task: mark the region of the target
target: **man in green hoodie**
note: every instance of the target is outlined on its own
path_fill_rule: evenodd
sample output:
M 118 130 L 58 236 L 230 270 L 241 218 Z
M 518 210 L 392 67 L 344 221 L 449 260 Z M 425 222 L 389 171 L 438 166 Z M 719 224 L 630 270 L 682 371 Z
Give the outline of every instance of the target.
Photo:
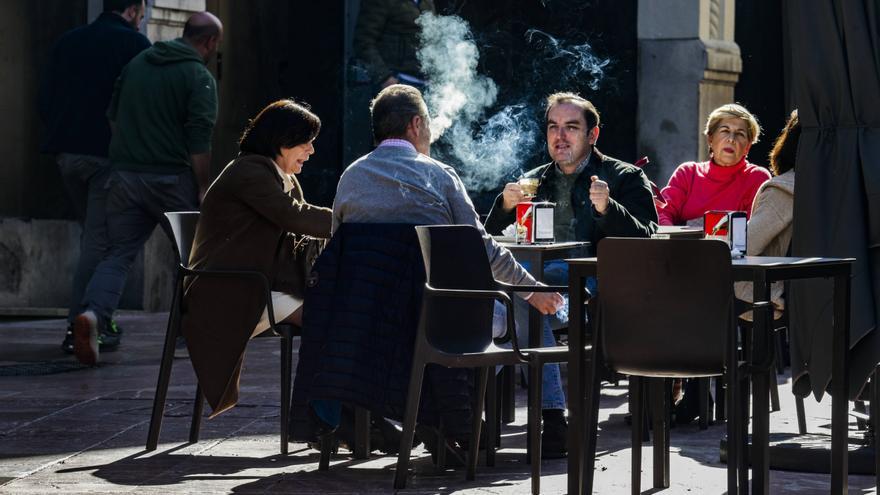
M 132 59 L 118 78 L 107 114 L 113 131 L 109 149 L 109 157 L 112 169 L 106 205 L 107 230 L 110 243 L 109 252 L 97 266 L 86 289 L 83 304 L 86 310 L 74 319 L 74 353 L 82 364 L 95 365 L 98 359 L 98 335 L 117 308 L 127 275 L 136 255 L 159 223 L 171 234 L 163 212 L 170 211 L 196 210 L 210 182 L 210 152 L 211 136 L 217 113 L 216 81 L 205 65 L 214 56 L 221 41 L 223 28 L 219 18 L 202 11 L 190 17 L 185 26 L 182 38 L 155 44 Z

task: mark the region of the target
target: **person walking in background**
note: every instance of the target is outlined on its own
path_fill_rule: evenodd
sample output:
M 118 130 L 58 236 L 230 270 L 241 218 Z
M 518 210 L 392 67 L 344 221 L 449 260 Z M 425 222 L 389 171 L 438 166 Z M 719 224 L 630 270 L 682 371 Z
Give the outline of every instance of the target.
M 103 12 L 92 23 L 66 32 L 54 46 L 41 81 L 39 104 L 39 113 L 45 129 L 40 151 L 55 155 L 65 189 L 73 204 L 76 216 L 81 228 L 80 253 L 71 288 L 67 330 L 60 348 L 67 353 L 74 353 L 73 320 L 83 311 L 82 300 L 86 285 L 96 266 L 105 254 L 108 244 L 105 220 L 106 181 L 109 174 L 108 150 L 111 133 L 106 114 L 116 80 L 125 65 L 136 55 L 151 46 L 149 40 L 137 30 L 144 16 L 144 0 L 105 0 Z M 98 333 L 98 345 L 104 352 L 118 347 L 121 331 L 112 320 Z
M 108 181 L 106 208 L 109 249 L 88 283 L 83 301 L 84 311 L 74 319 L 74 353 L 81 362 L 88 365 L 97 364 L 99 350 L 97 336 L 117 308 L 128 272 L 137 254 L 158 223 L 171 235 L 163 212 L 196 209 L 210 182 L 210 159 L 211 137 L 217 113 L 216 81 L 205 65 L 215 54 L 221 41 L 223 30 L 220 20 L 208 12 L 193 14 L 185 24 L 183 38 L 157 43 L 137 56 L 125 67 L 116 83 L 107 115 L 113 128 L 109 151 L 112 172 Z
M 752 145 L 758 141 L 761 130 L 756 118 L 743 106 L 736 104 L 727 104 L 713 110 L 709 116 L 704 131 L 709 149 L 710 160 L 705 162 L 689 162 L 681 164 L 670 177 L 668 184 L 661 192 L 663 202 L 658 202 L 658 214 L 661 225 L 702 225 L 703 215 L 707 210 L 728 210 L 743 211 L 750 217 L 753 200 L 758 189 L 770 176 L 766 169 L 748 162 L 747 155 Z

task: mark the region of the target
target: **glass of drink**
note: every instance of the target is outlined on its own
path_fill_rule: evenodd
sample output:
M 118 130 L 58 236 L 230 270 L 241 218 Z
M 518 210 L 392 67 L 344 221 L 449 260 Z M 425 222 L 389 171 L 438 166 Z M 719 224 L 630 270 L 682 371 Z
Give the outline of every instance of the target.
M 532 198 L 536 195 L 539 184 L 539 178 L 521 178 L 517 181 L 521 188 L 523 195 L 528 198 Z

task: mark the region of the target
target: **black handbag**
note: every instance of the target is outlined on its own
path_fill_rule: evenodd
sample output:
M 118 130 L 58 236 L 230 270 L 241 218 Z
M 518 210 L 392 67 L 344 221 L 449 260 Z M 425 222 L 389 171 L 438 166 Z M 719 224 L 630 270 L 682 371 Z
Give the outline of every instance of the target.
M 302 300 L 309 279 L 312 278 L 312 267 L 326 244 L 327 240 L 301 234 L 287 233 L 280 238 L 278 251 L 276 255 L 276 271 L 271 290 L 289 294 Z

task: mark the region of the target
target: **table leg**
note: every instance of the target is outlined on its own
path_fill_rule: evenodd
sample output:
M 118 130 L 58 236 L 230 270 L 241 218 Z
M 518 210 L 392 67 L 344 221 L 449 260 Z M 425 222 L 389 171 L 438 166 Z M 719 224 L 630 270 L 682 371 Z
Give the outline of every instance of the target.
M 578 267 L 570 265 L 569 270 L 570 304 L 569 309 L 569 340 L 568 385 L 569 418 L 568 493 L 572 495 L 581 494 L 583 490 L 583 472 L 585 437 L 585 393 L 583 379 L 584 337 L 585 333 L 584 316 L 584 297 L 583 290 L 584 278 L 578 274 Z
M 850 266 L 841 268 L 841 273 L 834 277 L 834 304 L 832 374 L 832 440 L 831 463 L 831 492 L 840 495 L 845 495 L 848 491 L 848 394 L 850 378 L 849 374 L 848 357 L 850 339 L 849 332 L 850 321 L 849 317 L 850 293 Z
M 752 431 L 752 454 L 750 459 L 752 468 L 752 492 L 756 495 L 769 494 L 769 374 L 762 369 L 753 368 L 752 375 L 753 390 Z M 768 319 L 772 318 L 772 312 L 757 312 L 753 313 L 752 362 L 762 364 L 769 361 L 770 350 L 768 345 L 770 341 L 768 337 L 770 324 Z M 753 281 L 753 292 L 755 301 L 770 301 L 770 287 L 767 281 L 765 272 L 759 270 Z

